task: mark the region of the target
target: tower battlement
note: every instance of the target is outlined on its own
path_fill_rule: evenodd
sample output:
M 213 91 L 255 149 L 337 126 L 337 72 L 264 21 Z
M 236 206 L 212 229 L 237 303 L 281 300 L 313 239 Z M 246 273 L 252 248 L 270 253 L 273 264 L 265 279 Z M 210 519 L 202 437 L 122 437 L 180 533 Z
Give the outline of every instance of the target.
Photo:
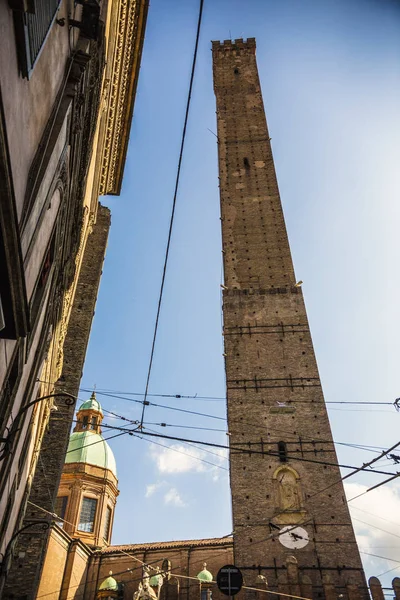
M 248 38 L 246 39 L 240 38 L 235 40 L 213 41 L 212 44 L 212 49 L 213 53 L 224 54 L 231 54 L 232 52 L 243 53 L 250 53 L 255 54 L 256 44 L 255 38 Z

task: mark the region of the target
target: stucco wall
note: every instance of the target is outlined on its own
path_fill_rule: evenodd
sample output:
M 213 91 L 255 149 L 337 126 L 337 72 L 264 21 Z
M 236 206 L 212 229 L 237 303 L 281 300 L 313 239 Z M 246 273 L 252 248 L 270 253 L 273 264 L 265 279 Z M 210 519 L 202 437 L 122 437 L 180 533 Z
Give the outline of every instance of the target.
M 50 557 L 44 564 L 43 572 L 38 591 L 38 598 L 44 597 L 47 600 L 59 600 L 59 595 L 63 584 L 64 574 L 68 553 L 70 541 L 56 529 L 52 529 L 49 539 L 47 556 Z
M 5 0 L 0 1 L 0 83 L 3 99 L 7 129 L 18 215 L 21 216 L 23 201 L 28 173 L 62 81 L 69 52 L 68 35 L 68 27 L 53 26 L 33 70 L 29 81 L 20 76 L 18 64 L 12 11 Z M 66 16 L 68 10 L 72 9 L 72 2 L 63 0 L 58 13 L 60 17 Z

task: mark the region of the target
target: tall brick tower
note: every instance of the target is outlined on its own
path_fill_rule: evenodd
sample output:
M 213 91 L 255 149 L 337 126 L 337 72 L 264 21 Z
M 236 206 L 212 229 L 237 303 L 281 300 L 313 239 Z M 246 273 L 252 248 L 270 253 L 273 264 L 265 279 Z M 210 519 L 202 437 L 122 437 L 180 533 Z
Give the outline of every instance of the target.
M 231 448 L 230 469 L 234 528 L 234 546 L 235 562 L 243 571 L 247 585 L 257 585 L 261 575 L 266 577 L 270 588 L 315 597 L 355 599 L 365 595 L 365 579 L 345 497 L 317 367 L 301 289 L 297 287 L 278 188 L 255 58 L 255 39 L 213 42 L 214 87 L 217 105 L 220 192 L 225 285 L 223 307 L 228 416 Z

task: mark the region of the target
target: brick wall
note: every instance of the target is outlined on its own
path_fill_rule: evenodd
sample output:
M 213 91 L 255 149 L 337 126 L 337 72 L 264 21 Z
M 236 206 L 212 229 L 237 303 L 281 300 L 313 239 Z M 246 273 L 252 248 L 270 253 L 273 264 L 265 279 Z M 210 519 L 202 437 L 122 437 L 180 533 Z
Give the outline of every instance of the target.
M 89 237 L 86 246 L 64 347 L 64 358 L 62 374 L 55 388 L 56 392 L 66 391 L 77 396 L 93 317 L 110 225 L 110 213 L 108 209 L 99 205 L 97 220 Z M 65 406 L 60 399 L 57 403 L 58 410 L 51 413 L 49 424 L 43 440 L 39 463 L 33 480 L 28 499 L 40 507 L 52 512 L 60 480 L 74 412 L 74 406 Z M 4 597 L 34 599 L 43 563 L 48 540 L 48 533 L 25 535 L 20 536 L 14 552 L 24 551 L 26 555 L 22 562 L 14 561 L 8 576 Z M 50 521 L 52 517 L 28 504 L 23 523 L 38 519 Z
M 119 547 L 111 547 L 97 555 L 92 562 L 91 570 L 95 575 L 92 580 L 87 582 L 85 600 L 95 600 L 95 591 L 111 570 L 116 580 L 124 583 L 124 599 L 131 599 L 138 586 L 140 580 L 142 576 L 142 565 L 135 558 L 148 564 L 161 569 L 164 559 L 170 560 L 172 575 L 170 585 L 164 588 L 162 598 L 166 600 L 200 600 L 200 586 L 196 576 L 203 568 L 203 563 L 207 562 L 207 568 L 215 578 L 220 567 L 232 563 L 232 539 L 227 539 L 174 542 L 170 548 L 167 542 L 147 544 L 122 547 L 125 553 L 118 550 Z M 217 587 L 214 583 L 211 587 L 213 600 L 225 600 L 225 596 L 218 591 Z M 186 575 L 194 579 L 185 579 Z
M 343 490 L 302 294 L 296 283 L 277 182 L 255 58 L 255 40 L 213 43 L 214 85 L 217 103 L 217 111 L 221 214 L 225 281 L 223 310 L 229 429 L 231 446 L 230 467 L 234 528 L 235 564 L 242 569 L 251 586 L 259 573 L 266 575 L 272 589 L 277 589 L 279 577 L 287 573 L 286 557 L 295 554 L 300 572 L 310 578 L 315 598 L 322 593 L 323 580 L 329 579 L 346 594 L 345 584 L 350 580 L 361 586 L 365 585 L 363 570 Z M 286 548 L 276 536 L 280 528 L 292 524 L 301 525 L 306 532 L 300 539 L 309 541 L 302 549 Z

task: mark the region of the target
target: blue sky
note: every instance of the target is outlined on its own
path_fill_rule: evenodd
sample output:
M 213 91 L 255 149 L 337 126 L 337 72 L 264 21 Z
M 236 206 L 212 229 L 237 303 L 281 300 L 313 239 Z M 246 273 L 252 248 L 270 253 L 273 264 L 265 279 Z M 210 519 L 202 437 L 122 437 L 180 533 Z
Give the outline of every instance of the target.
M 211 40 L 256 36 L 258 65 L 280 189 L 297 277 L 304 281 L 303 289 L 326 400 L 393 402 L 400 394 L 398 359 L 400 281 L 399 277 L 400 105 L 400 5 L 393 0 L 247 0 L 206 0 L 170 257 L 149 393 L 225 397 L 220 296 L 221 256 L 215 106 L 212 82 Z M 103 200 L 112 209 L 112 227 L 83 379 L 82 387 L 140 393 L 144 392 L 169 222 L 197 18 L 198 0 L 151 1 L 122 196 Z M 124 436 L 111 442 L 119 470 L 119 495 L 112 543 L 198 538 L 228 534 L 232 531 L 227 462 L 216 449 L 214 455 L 177 443 L 171 451 L 144 440 Z M 400 415 L 390 406 L 332 406 L 329 410 L 335 440 L 388 448 L 398 437 Z M 356 506 L 376 516 L 354 511 L 356 517 L 379 528 L 396 532 L 394 536 L 354 521 L 364 551 L 400 560 L 400 489 L 394 485 L 366 495 Z M 148 406 L 144 422 L 223 429 L 219 432 L 167 427 L 160 432 L 226 444 L 225 421 Z M 150 398 L 154 402 L 224 418 L 226 405 L 220 400 Z M 141 404 L 97 395 L 105 408 L 133 419 L 140 418 Z M 339 459 L 355 466 L 372 458 L 375 454 L 338 445 Z M 397 565 L 363 555 L 368 572 L 380 573 Z M 374 475 L 366 475 L 351 479 L 350 494 L 378 482 Z M 385 523 L 380 516 L 398 523 Z

